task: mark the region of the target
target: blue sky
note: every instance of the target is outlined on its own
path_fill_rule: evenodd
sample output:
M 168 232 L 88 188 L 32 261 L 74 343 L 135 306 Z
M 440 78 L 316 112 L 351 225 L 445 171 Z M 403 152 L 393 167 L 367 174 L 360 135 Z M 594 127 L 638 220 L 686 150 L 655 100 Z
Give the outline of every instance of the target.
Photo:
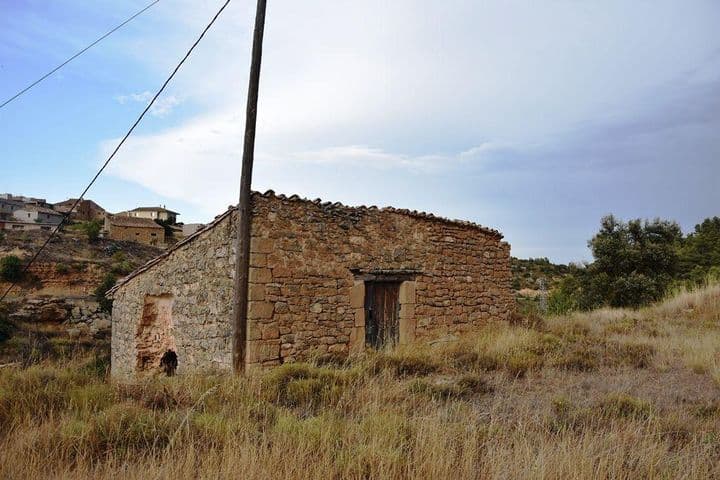
M 720 214 L 720 34 L 720 3 L 716 1 L 432 1 L 269 0 L 262 79 L 254 188 L 354 204 L 392 205 L 472 220 L 502 230 L 517 257 L 545 257 L 564 262 L 590 259 L 586 242 L 598 228 L 601 215 L 675 218 L 686 232 L 705 217 Z M 218 0 L 162 0 L 159 4 L 0 112 L 0 190 L 58 200 L 77 195 L 116 141 L 126 130 L 222 2 Z M 233 0 L 214 28 L 89 195 L 112 212 L 142 205 L 164 204 L 181 212 L 185 222 L 207 221 L 236 201 L 254 1 Z M 82 1 L 0 0 L 0 98 L 8 97 L 147 3 L 143 1 Z

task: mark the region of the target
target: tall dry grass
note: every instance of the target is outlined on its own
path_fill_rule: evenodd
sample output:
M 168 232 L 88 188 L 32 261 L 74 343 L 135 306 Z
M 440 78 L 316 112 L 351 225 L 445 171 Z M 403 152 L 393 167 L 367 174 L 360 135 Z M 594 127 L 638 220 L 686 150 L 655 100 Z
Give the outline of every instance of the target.
M 0 369 L 0 478 L 361 478 L 720 478 L 720 392 L 716 378 L 720 340 L 720 287 L 712 286 L 701 291 L 685 292 L 659 305 L 637 311 L 607 310 L 550 319 L 528 326 L 494 325 L 463 341 L 439 346 L 418 345 L 374 354 L 340 365 L 289 364 L 253 377 L 203 376 L 143 379 L 131 384 L 108 381 L 102 357 L 78 358 L 62 365 L 49 362 L 21 369 Z

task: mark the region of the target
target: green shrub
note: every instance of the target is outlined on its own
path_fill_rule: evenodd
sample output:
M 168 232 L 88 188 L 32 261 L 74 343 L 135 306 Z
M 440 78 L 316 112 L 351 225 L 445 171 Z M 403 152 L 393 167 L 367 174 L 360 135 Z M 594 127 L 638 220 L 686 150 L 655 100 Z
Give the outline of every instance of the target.
M 523 378 L 528 372 L 540 369 L 543 365 L 544 361 L 541 356 L 533 352 L 518 350 L 520 351 L 511 352 L 506 359 L 504 366 L 510 375 L 517 378 Z
M 71 265 L 72 269 L 77 272 L 81 272 L 86 271 L 88 267 L 88 263 L 78 262 L 73 262 Z
M 652 408 L 649 403 L 626 394 L 612 394 L 607 396 L 604 400 L 600 402 L 598 406 L 602 415 L 607 417 L 628 418 L 642 420 L 649 418 L 652 413 Z
M 111 289 L 115 285 L 117 278 L 114 274 L 108 273 L 104 278 L 100 285 L 95 289 L 94 294 L 96 300 L 99 304 L 101 311 L 109 313 L 112 309 L 112 300 L 107 298 L 106 295 L 107 291 Z
M 22 261 L 16 256 L 10 255 L 0 259 L 0 278 L 8 282 L 14 282 L 18 281 L 22 278 L 23 270 Z
M 124 261 L 118 262 L 113 264 L 111 268 L 111 273 L 116 275 L 120 275 L 124 276 L 130 273 L 134 270 L 134 266 L 131 262 L 127 260 L 122 260 Z
M 632 366 L 636 368 L 648 368 L 655 353 L 655 349 L 651 344 L 631 343 L 609 342 L 606 347 L 606 353 L 609 354 L 609 361 L 606 362 L 609 366 L 622 365 Z
M 302 363 L 292 363 L 283 365 L 269 372 L 263 380 L 264 391 L 267 400 L 282 406 L 298 408 L 313 411 L 325 405 L 336 403 L 340 398 L 345 389 L 356 377 L 356 371 L 338 370 L 325 367 L 317 367 Z
M 494 390 L 483 378 L 478 375 L 472 374 L 467 374 L 453 380 L 441 382 L 435 382 L 423 379 L 416 379 L 410 384 L 409 389 L 410 393 L 427 395 L 436 400 L 459 399 L 490 393 Z
M 57 274 L 64 275 L 70 272 L 70 267 L 66 264 L 62 263 L 58 263 L 57 265 L 56 263 L 55 270 Z
M 79 229 L 86 234 L 87 237 L 90 242 L 94 242 L 98 240 L 99 236 L 102 229 L 102 224 L 98 221 L 88 221 L 80 224 Z
M 570 283 L 575 279 L 571 277 L 567 277 L 561 281 L 559 286 L 551 291 L 548 298 L 548 313 L 551 315 L 564 315 L 569 313 L 578 309 L 578 302 L 574 295 L 570 287 Z
M 553 362 L 553 366 L 561 369 L 581 371 L 590 371 L 595 369 L 598 365 L 598 360 L 591 350 L 582 345 L 574 345 L 573 347 L 556 358 Z

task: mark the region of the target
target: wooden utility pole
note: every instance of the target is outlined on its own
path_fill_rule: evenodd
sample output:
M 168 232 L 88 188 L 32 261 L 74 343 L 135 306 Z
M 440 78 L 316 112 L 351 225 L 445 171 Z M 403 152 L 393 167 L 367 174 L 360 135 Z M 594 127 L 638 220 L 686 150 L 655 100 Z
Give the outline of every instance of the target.
M 240 192 L 237 215 L 237 233 L 235 245 L 236 256 L 234 282 L 233 315 L 233 364 L 236 372 L 244 371 L 246 350 L 250 244 L 251 234 L 251 184 L 255 141 L 259 85 L 266 6 L 266 0 L 258 0 L 256 12 L 247 102 Z

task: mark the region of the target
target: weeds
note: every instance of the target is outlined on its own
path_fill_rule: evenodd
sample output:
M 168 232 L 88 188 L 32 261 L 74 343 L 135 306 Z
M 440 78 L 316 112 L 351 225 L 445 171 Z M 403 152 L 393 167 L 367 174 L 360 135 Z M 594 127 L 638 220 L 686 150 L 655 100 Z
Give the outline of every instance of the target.
M 383 371 L 389 372 L 396 376 L 422 376 L 431 374 L 439 370 L 440 366 L 436 358 L 427 352 L 394 351 L 396 352 L 379 352 L 372 355 L 367 362 L 367 371 L 371 374 L 377 374 Z
M 650 404 L 637 398 L 624 394 L 612 394 L 599 403 L 598 407 L 601 414 L 607 417 L 613 417 L 637 419 L 648 419 L 652 413 L 652 408 Z
M 437 347 L 411 346 L 350 361 L 286 365 L 248 377 L 214 375 L 140 379 L 126 384 L 107 378 L 108 355 L 74 350 L 60 361 L 37 355 L 27 367 L 0 368 L 0 478 L 228 478 L 240 472 L 248 478 L 678 478 L 712 478 L 720 476 L 720 411 L 711 379 L 720 342 L 717 299 L 709 294 L 699 294 L 668 306 L 658 306 L 631 313 L 610 310 L 548 319 L 544 324 L 490 325 L 456 343 Z M 660 384 L 642 388 L 650 372 Z M 690 364 L 705 367 L 699 377 L 690 373 Z M 48 340 L 49 347 L 63 350 L 71 346 Z M 690 403 L 677 402 L 677 398 L 694 398 Z M 2 347 L 18 342 L 14 335 Z
M 487 381 L 478 375 L 472 374 L 466 374 L 454 379 L 435 382 L 424 379 L 415 379 L 409 386 L 409 392 L 415 394 L 424 394 L 435 400 L 464 399 L 486 394 L 490 393 L 494 390 L 487 382 Z

